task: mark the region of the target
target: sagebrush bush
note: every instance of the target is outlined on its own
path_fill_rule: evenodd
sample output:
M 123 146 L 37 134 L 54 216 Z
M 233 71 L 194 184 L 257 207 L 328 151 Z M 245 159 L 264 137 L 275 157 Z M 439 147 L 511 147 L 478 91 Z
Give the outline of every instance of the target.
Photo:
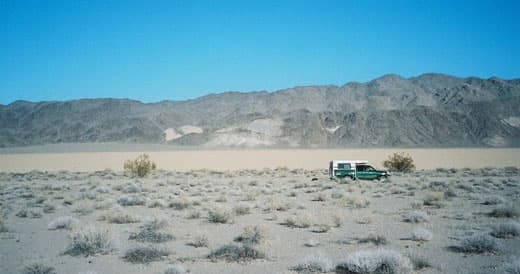
M 466 238 L 462 240 L 457 248 L 460 252 L 469 253 L 497 253 L 500 248 L 499 244 L 496 239 L 487 235 L 477 235 Z
M 510 221 L 512 222 L 503 223 L 498 225 L 494 227 L 491 233 L 492 236 L 499 238 L 512 238 L 516 237 L 520 235 L 520 223 L 519 223 L 515 221 Z
M 208 221 L 212 223 L 227 223 L 229 222 L 231 218 L 231 214 L 229 211 L 219 208 L 213 208 L 215 209 L 210 209 L 208 212 Z
M 34 263 L 24 267 L 22 271 L 23 274 L 57 274 L 57 273 L 53 267 L 50 267 L 45 265 L 41 263 Z
M 359 251 L 347 257 L 345 261 L 339 263 L 336 267 L 336 273 L 345 274 L 378 274 L 382 273 L 389 274 L 404 274 L 411 273 L 413 268 L 412 264 L 408 258 L 401 255 L 399 252 L 391 250 L 375 250 L 373 251 Z
M 331 260 L 327 258 L 320 255 L 309 255 L 303 259 L 294 267 L 292 269 L 298 272 L 303 273 L 323 273 L 330 272 L 335 268 Z
M 415 168 L 414 162 L 412 157 L 408 154 L 402 153 L 394 153 L 394 154 L 388 157 L 388 159 L 383 162 L 383 166 L 389 170 L 389 171 L 406 172 L 412 172 Z
M 248 245 L 237 245 L 229 244 L 221 247 L 215 250 L 208 255 L 208 258 L 212 260 L 223 260 L 236 262 L 247 261 L 266 258 L 264 254 L 253 247 Z
M 381 245 L 385 245 L 388 244 L 388 241 L 385 236 L 381 235 L 370 234 L 369 236 L 362 238 L 361 237 L 358 241 L 358 243 L 364 244 L 362 243 L 371 243 L 377 246 Z
M 171 265 L 165 270 L 163 274 L 183 274 L 190 273 L 181 265 L 175 264 L 177 265 Z
M 48 230 L 67 229 L 71 230 L 73 226 L 79 223 L 77 219 L 70 216 L 63 216 L 55 219 L 48 224 Z
M 411 234 L 411 240 L 416 241 L 430 241 L 433 237 L 433 236 L 432 232 L 426 229 L 422 228 L 417 228 L 413 230 Z
M 94 226 L 88 226 L 72 233 L 70 237 L 71 241 L 64 253 L 73 256 L 91 256 L 100 253 L 104 254 L 109 252 L 112 248 L 112 240 L 107 230 L 102 229 Z
M 196 236 L 192 241 L 187 244 L 196 248 L 204 247 L 208 247 L 209 245 L 209 241 L 208 237 L 204 235 L 199 235 L 201 236 Z
M 234 240 L 234 241 L 244 243 L 242 244 L 254 245 L 262 243 L 268 239 L 269 235 L 266 228 L 262 226 L 254 225 L 256 226 L 249 226 L 245 227 L 241 235 L 237 236 Z
M 160 261 L 166 256 L 170 255 L 170 252 L 168 250 L 152 246 L 143 246 L 131 248 L 125 252 L 125 254 L 123 257 L 124 260 L 131 263 L 149 263 L 155 261 Z
M 146 154 L 140 154 L 136 159 L 132 160 L 127 160 L 124 164 L 124 170 L 131 173 L 132 175 L 140 177 L 144 177 L 152 171 L 156 169 L 156 164 L 152 161 L 150 159 L 148 155 Z
M 171 234 L 159 231 L 158 230 L 165 227 L 168 223 L 158 220 L 152 220 L 145 223 L 141 226 L 139 231 L 135 233 L 131 233 L 129 237 L 130 240 L 135 240 L 141 242 L 160 243 L 172 240 L 174 238 Z

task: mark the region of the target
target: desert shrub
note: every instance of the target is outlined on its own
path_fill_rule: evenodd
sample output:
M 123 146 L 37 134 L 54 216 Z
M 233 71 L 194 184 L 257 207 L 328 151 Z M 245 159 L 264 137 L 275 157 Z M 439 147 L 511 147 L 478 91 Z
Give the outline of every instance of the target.
M 394 154 L 390 156 L 383 162 L 383 166 L 389 170 L 389 171 L 408 172 L 412 172 L 415 168 L 414 162 L 412 157 L 408 154 L 402 153 L 394 153 Z
M 520 235 L 520 223 L 519 223 L 515 221 L 511 221 L 511 222 L 499 224 L 492 229 L 491 235 L 498 238 L 512 238 L 516 237 Z
M 0 215 L 0 233 L 3 232 L 7 232 L 8 230 L 5 224 L 4 218 Z
M 77 219 L 70 216 L 63 216 L 55 219 L 48 224 L 48 230 L 67 229 L 71 230 L 73 226 L 79 223 Z
M 22 271 L 23 274 L 57 274 L 57 273 L 53 267 L 50 267 L 45 265 L 41 263 L 32 263 L 34 264 L 30 264 L 24 267 Z
M 496 239 L 487 235 L 476 235 L 463 239 L 460 243 L 456 248 L 458 251 L 466 253 L 495 253 L 499 251 L 499 244 Z
M 171 234 L 163 232 L 157 231 L 166 226 L 165 222 L 158 220 L 152 220 L 147 222 L 146 222 L 141 226 L 139 231 L 135 233 L 131 233 L 129 237 L 130 240 L 135 240 L 140 242 L 144 242 L 159 243 L 169 241 L 175 238 Z
M 439 192 L 432 192 L 434 193 L 429 193 L 424 197 L 423 201 L 423 205 L 425 206 L 429 206 L 437 208 L 441 208 L 445 206 L 444 205 L 442 202 L 443 194 Z
M 175 265 L 171 265 L 165 270 L 163 274 L 185 274 L 189 273 L 182 265 L 178 265 L 179 264 Z
M 431 267 L 432 266 L 430 262 L 426 257 L 414 255 L 409 256 L 409 257 L 414 269 L 416 270 L 420 270 Z
M 143 177 L 145 176 L 152 171 L 156 169 L 156 164 L 150 160 L 149 156 L 146 154 L 140 154 L 136 159 L 132 160 L 127 160 L 124 164 L 124 170 L 131 173 L 134 176 Z
M 251 213 L 251 207 L 249 205 L 241 204 L 236 206 L 233 209 L 234 213 L 239 216 L 242 215 L 246 215 Z
M 141 247 L 136 247 L 128 249 L 125 253 L 123 257 L 124 260 L 131 263 L 149 263 L 155 261 L 159 261 L 163 259 L 163 257 L 167 256 L 171 253 L 168 250 L 152 246 L 139 246 Z
M 370 234 L 369 236 L 362 238 L 361 237 L 358 241 L 358 243 L 364 244 L 362 243 L 371 243 L 378 246 L 381 245 L 385 245 L 389 242 L 388 241 L 385 236 L 381 235 Z
M 201 235 L 194 238 L 193 241 L 192 241 L 187 244 L 196 248 L 204 247 L 208 247 L 209 246 L 209 242 L 208 237 L 204 235 Z
M 217 208 L 213 208 L 215 209 L 210 209 L 208 212 L 208 221 L 212 223 L 227 223 L 230 221 L 231 217 L 231 213 L 223 209 Z
M 411 273 L 413 268 L 410 260 L 406 257 L 402 256 L 399 252 L 391 250 L 377 250 L 373 251 L 359 251 L 347 257 L 346 260 L 336 265 L 336 273 L 347 274 L 377 274 L 381 273 L 390 274 L 404 274 Z
M 115 212 L 110 214 L 106 214 L 100 217 L 100 220 L 104 221 L 105 220 L 109 222 L 109 223 L 120 224 L 135 223 L 139 222 L 139 218 L 136 217 L 127 213 L 121 212 Z
M 268 232 L 267 232 L 266 228 L 261 226 L 256 225 L 254 226 L 249 226 L 245 227 L 242 233 L 234 239 L 234 241 L 249 245 L 254 245 L 259 244 L 265 241 L 269 238 Z
M 109 252 L 112 248 L 112 241 L 107 230 L 105 230 L 92 226 L 88 226 L 72 233 L 70 237 L 71 237 L 71 242 L 66 249 L 64 253 L 73 256 L 81 256 L 79 255 L 89 256 L 101 253 L 104 254 Z
M 426 212 L 422 211 L 413 211 L 403 216 L 403 221 L 406 222 L 415 223 L 428 222 L 428 216 Z
M 211 252 L 207 257 L 212 260 L 225 260 L 231 262 L 235 262 L 248 261 L 257 259 L 261 259 L 265 258 L 265 254 L 264 254 L 253 247 L 248 245 L 237 245 L 229 244 L 221 247 Z
M 183 210 L 188 208 L 192 205 L 192 201 L 188 198 L 183 196 L 184 197 L 180 197 L 176 200 L 169 203 L 169 207 L 174 209 L 177 210 Z
M 334 266 L 330 259 L 327 258 L 320 255 L 309 255 L 300 261 L 296 266 L 291 269 L 301 273 L 321 273 L 332 272 Z
M 486 197 L 485 198 L 482 203 L 482 204 L 487 205 L 496 205 L 500 204 L 505 203 L 506 200 L 502 197 L 497 195 L 494 195 Z
M 432 232 L 426 229 L 422 228 L 417 228 L 413 230 L 411 234 L 411 240 L 416 241 L 430 241 L 433 237 L 433 236 Z
M 500 207 L 502 208 L 497 208 L 488 213 L 488 216 L 492 217 L 501 218 L 515 218 L 520 216 L 520 215 L 519 211 L 515 208 L 511 207 Z
M 520 274 L 520 259 L 516 259 L 511 262 L 506 263 L 500 268 L 498 273 L 503 274 Z
M 284 222 L 282 223 L 285 225 L 292 228 L 307 228 L 311 226 L 312 224 L 312 220 L 307 216 L 291 216 L 287 218 L 286 218 Z
M 142 198 L 136 195 L 123 195 L 116 201 L 122 206 L 129 206 L 144 205 L 146 201 Z

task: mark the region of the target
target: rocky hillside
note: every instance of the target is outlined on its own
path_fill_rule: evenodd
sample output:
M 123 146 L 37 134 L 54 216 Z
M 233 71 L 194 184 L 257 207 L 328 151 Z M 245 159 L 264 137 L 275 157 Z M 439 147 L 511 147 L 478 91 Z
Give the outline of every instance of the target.
M 314 86 L 298 87 L 272 92 L 229 92 L 205 96 L 197 99 L 184 101 L 165 101 L 147 104 L 127 99 L 87 99 L 59 102 L 34 102 L 19 101 L 6 105 L 0 105 L 0 146 L 18 146 L 53 143 L 108 142 L 166 143 L 175 145 L 213 147 L 368 147 L 413 146 L 428 147 L 451 146 L 520 146 L 520 80 L 505 80 L 498 78 L 461 78 L 440 74 L 426 74 L 406 79 L 396 75 L 387 75 L 366 83 L 348 83 L 342 86 Z

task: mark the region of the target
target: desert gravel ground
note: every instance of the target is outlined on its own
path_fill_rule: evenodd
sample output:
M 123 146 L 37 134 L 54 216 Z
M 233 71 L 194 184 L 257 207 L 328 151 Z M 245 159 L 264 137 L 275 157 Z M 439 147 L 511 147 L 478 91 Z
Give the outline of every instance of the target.
M 144 178 L 134 178 L 120 171 L 74 172 L 50 172 L 0 173 L 0 203 L 1 207 L 0 240 L 0 273 L 276 273 L 308 273 L 312 272 L 349 273 L 517 273 L 520 268 L 520 227 L 519 223 L 520 169 L 511 168 L 441 169 L 394 175 L 387 181 L 337 181 L 329 179 L 325 170 L 310 170 L 282 168 L 255 170 L 221 171 L 199 170 L 180 172 L 158 170 Z

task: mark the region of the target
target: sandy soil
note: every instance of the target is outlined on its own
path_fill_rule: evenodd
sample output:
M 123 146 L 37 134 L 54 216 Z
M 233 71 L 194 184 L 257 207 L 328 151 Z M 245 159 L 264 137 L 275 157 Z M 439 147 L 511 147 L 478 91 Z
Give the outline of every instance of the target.
M 283 167 L 294 169 L 298 168 L 311 169 L 327 169 L 329 160 L 338 159 L 348 159 L 367 160 L 379 169 L 384 160 L 390 155 L 396 152 L 405 152 L 410 154 L 414 159 L 417 169 L 431 170 L 439 167 L 448 168 L 470 168 L 520 166 L 520 149 L 513 148 L 501 149 L 472 149 L 468 148 L 450 149 L 321 149 L 237 150 L 163 150 L 166 146 L 144 147 L 125 145 L 107 147 L 108 151 L 97 150 L 101 147 L 69 146 L 64 147 L 70 152 L 63 152 L 63 147 L 56 146 L 51 147 L 20 149 L 8 149 L 0 150 L 0 172 L 23 172 L 33 170 L 57 171 L 61 170 L 76 171 L 93 171 L 107 169 L 118 171 L 122 170 L 124 160 L 134 158 L 141 152 L 147 152 L 161 169 L 168 170 L 187 171 L 196 169 L 225 170 L 257 169 Z
M 520 239 L 518 235 L 498 236 L 496 226 L 508 223 L 520 233 L 518 214 L 520 190 L 520 171 L 514 168 L 502 169 L 478 169 L 423 171 L 410 174 L 394 174 L 390 181 L 331 181 L 323 170 L 286 169 L 219 172 L 213 171 L 168 172 L 159 171 L 144 179 L 131 178 L 120 172 L 108 171 L 94 172 L 0 173 L 0 200 L 3 219 L 0 235 L 0 273 L 20 273 L 25 266 L 38 263 L 54 268 L 57 273 L 156 273 L 163 273 L 171 265 L 181 266 L 193 273 L 296 273 L 295 267 L 300 264 L 308 270 L 313 266 L 332 273 L 335 266 L 345 262 L 351 265 L 357 256 L 367 256 L 367 265 L 377 264 L 381 259 L 399 263 L 389 267 L 394 270 L 400 265 L 405 268 L 411 257 L 418 268 L 418 258 L 430 266 L 412 271 L 419 273 L 502 273 L 503 267 L 520 256 Z M 247 226 L 256 226 L 258 244 L 248 244 L 266 258 L 250 259 L 254 252 L 243 253 L 239 262 L 207 257 L 214 251 L 227 244 L 246 245 L 235 241 Z M 70 246 L 74 234 L 93 226 L 112 243 L 105 251 L 91 256 L 64 253 Z M 132 263 L 123 258 L 130 248 L 143 246 L 162 248 L 170 253 L 150 263 Z M 154 231 L 173 236 L 162 242 L 141 242 L 131 237 L 154 219 L 165 223 Z M 73 218 L 70 227 L 53 229 L 52 221 L 65 216 Z M 463 251 L 470 246 L 472 238 L 483 253 Z M 503 209 L 512 216 L 493 217 L 493 209 Z M 201 247 L 191 246 L 193 242 L 203 243 Z M 85 245 L 77 250 L 85 251 Z M 139 205 L 129 205 L 133 201 Z

